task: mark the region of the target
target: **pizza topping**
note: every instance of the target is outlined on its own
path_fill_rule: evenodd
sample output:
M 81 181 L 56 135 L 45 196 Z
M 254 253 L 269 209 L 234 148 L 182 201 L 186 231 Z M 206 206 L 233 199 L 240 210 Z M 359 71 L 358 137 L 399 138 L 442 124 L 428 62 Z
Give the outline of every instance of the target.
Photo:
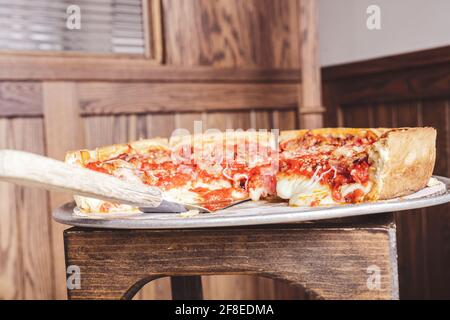
M 304 136 L 286 141 L 280 145 L 281 152 L 280 169 L 277 193 L 280 197 L 288 199 L 296 205 L 306 203 L 310 205 L 316 205 L 334 202 L 354 203 L 363 200 L 365 195 L 371 191 L 370 175 L 371 169 L 366 148 L 377 140 L 377 136 L 367 129 L 363 134 L 357 136 L 353 135 L 337 136 L 315 134 L 308 132 Z M 287 190 L 282 190 L 287 182 L 279 182 L 287 179 L 297 181 L 297 185 L 290 183 Z
M 252 192 L 252 198 L 257 199 L 261 196 L 273 195 L 275 191 L 275 177 L 276 171 L 272 170 L 270 152 L 276 153 L 276 149 L 269 151 L 257 144 L 242 141 L 242 144 L 227 144 L 223 149 L 223 156 L 220 145 L 208 144 L 202 148 L 185 145 L 179 147 L 171 154 L 169 149 L 156 148 L 140 153 L 130 148 L 127 153 L 122 153 L 108 159 L 87 163 L 85 167 L 96 171 L 117 176 L 117 177 L 131 181 L 140 181 L 146 184 L 159 187 L 167 193 L 172 199 L 175 192 L 184 192 L 189 197 L 182 200 L 195 198 L 195 202 L 211 209 L 217 209 L 229 205 L 232 201 L 248 198 Z M 242 154 L 242 148 L 261 153 L 255 156 Z M 270 153 L 265 157 L 262 151 Z M 258 197 L 254 190 L 258 190 Z

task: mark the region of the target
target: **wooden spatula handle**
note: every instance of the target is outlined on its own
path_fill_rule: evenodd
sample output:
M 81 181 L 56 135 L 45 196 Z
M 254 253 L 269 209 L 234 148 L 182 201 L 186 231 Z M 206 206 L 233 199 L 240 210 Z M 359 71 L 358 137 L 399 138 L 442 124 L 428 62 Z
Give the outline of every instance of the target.
M 6 180 L 17 184 L 40 187 L 45 189 L 69 192 L 69 193 L 101 199 L 117 201 L 128 204 L 154 207 L 159 205 L 162 200 L 162 194 L 160 189 L 142 184 L 125 181 L 109 175 L 78 167 L 53 159 L 30 153 L 13 150 L 0 150 L 0 180 Z

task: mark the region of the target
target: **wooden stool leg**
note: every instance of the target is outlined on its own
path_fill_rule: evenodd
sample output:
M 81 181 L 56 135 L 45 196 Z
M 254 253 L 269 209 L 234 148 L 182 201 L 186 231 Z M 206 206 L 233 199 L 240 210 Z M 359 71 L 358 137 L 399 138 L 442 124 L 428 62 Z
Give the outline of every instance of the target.
M 171 282 L 172 300 L 202 300 L 203 296 L 201 278 L 200 276 L 173 276 L 171 278 Z

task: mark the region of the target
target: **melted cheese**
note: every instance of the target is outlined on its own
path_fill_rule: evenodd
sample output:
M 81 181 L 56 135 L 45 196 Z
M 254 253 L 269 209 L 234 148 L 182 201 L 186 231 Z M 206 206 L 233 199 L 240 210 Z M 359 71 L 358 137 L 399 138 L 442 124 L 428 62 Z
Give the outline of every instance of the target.
M 320 200 L 320 204 L 331 204 L 335 203 L 331 196 L 331 190 L 326 186 L 322 185 L 315 179 L 298 176 L 294 177 L 291 176 L 287 177 L 279 177 L 277 180 L 277 195 L 283 199 L 289 199 L 289 204 L 296 206 L 309 206 L 313 201 Z
M 199 195 L 193 192 L 183 188 L 179 188 L 175 189 L 171 189 L 167 191 L 164 192 L 164 196 L 163 196 L 165 200 L 174 202 L 191 203 L 197 203 L 201 202 Z
M 249 195 L 252 201 L 258 201 L 262 196 L 267 195 L 267 192 L 265 188 L 259 187 L 257 188 L 250 188 L 249 191 Z
M 277 178 L 277 194 L 280 198 L 289 200 L 289 205 L 294 206 L 309 206 L 313 203 L 320 205 L 328 205 L 339 204 L 333 199 L 331 190 L 328 186 L 320 184 L 319 180 L 315 177 L 309 178 L 298 176 L 282 176 Z M 339 190 L 343 197 L 359 189 L 365 194 L 368 194 L 372 188 L 372 183 L 368 182 L 366 186 L 356 183 L 344 185 Z
M 341 195 L 344 197 L 358 189 L 362 190 L 364 194 L 366 194 L 370 192 L 373 184 L 370 182 L 368 182 L 365 186 L 358 183 L 343 185 L 340 190 Z
M 221 179 L 215 179 L 210 182 L 206 183 L 200 180 L 201 181 L 196 181 L 194 184 L 194 188 L 205 188 L 211 190 L 226 189 L 232 187 L 231 183 L 227 180 Z
M 134 213 L 140 212 L 138 208 L 130 205 L 122 204 L 115 204 L 94 198 L 79 196 L 75 195 L 74 198 L 76 202 L 79 209 L 84 213 L 106 213 L 102 208 L 105 204 L 109 207 L 107 213 Z

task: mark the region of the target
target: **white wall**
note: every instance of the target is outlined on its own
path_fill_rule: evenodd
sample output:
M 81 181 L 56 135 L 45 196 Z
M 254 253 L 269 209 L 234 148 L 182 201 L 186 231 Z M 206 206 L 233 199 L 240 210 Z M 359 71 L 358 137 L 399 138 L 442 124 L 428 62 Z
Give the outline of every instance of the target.
M 450 45 L 450 0 L 319 0 L 319 23 L 320 53 L 321 65 L 326 66 L 362 60 L 441 46 Z M 368 30 L 366 23 L 368 15 L 366 11 L 367 7 L 374 4 L 381 8 L 381 30 Z

